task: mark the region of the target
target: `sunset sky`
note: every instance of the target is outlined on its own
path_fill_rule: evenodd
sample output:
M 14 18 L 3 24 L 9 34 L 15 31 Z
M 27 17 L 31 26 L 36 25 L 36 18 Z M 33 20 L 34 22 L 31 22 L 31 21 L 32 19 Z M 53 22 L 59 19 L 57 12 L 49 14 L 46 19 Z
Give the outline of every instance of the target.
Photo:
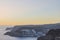
M 31 24 L 46 24 L 55 23 L 59 23 L 60 21 L 60 0 L 0 0 L 0 25 L 18 25 Z

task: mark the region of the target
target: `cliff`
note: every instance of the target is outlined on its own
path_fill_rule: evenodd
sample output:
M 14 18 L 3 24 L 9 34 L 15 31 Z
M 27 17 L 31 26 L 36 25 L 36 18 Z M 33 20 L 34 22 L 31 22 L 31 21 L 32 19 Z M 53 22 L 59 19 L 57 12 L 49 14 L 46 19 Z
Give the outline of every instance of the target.
M 51 24 L 39 25 L 17 25 L 12 28 L 10 32 L 6 32 L 4 35 L 14 36 L 19 37 L 34 37 L 45 36 L 46 33 L 51 29 L 60 29 L 60 23 L 55 23 L 57 24 Z

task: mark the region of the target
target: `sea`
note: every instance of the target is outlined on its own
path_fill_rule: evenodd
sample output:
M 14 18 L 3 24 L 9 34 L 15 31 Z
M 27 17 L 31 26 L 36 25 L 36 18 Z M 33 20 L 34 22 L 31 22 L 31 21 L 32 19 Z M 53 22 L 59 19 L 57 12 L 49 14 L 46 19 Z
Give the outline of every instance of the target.
M 13 37 L 6 35 L 4 35 L 5 32 L 6 34 L 7 30 L 5 30 L 8 26 L 0 26 L 0 40 L 37 40 L 37 37 Z M 10 27 L 11 26 L 9 26 L 9 27 Z

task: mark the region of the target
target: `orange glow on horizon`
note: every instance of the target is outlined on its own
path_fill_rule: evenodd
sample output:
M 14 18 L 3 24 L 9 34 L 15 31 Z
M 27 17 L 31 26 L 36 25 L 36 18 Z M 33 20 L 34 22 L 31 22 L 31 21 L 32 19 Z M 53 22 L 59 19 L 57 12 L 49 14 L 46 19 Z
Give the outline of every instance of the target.
M 24 20 L 18 21 L 6 20 L 0 20 L 0 25 L 29 25 L 40 24 L 47 24 L 58 23 L 60 22 L 60 20 Z

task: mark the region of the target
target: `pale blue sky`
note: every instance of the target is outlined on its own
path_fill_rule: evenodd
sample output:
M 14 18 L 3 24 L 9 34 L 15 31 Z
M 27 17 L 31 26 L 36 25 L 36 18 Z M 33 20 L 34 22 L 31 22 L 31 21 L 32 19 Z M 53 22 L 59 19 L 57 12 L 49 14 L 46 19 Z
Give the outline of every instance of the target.
M 30 19 L 30 20 L 36 20 L 36 21 L 43 20 L 44 18 L 46 20 L 50 19 L 50 20 L 60 20 L 60 0 L 0 0 L 0 10 L 1 12 L 0 12 L 0 15 L 1 16 L 0 19 L 5 19 L 6 21 L 7 19 L 12 19 L 11 21 L 14 21 L 15 20 L 15 21 L 19 21 L 19 22 L 22 21 L 22 20 L 24 21 L 24 20 L 29 20 Z M 23 19 L 25 19 L 23 20 Z M 6 19 L 5 18 L 6 18 Z M 60 21 L 59 22 L 60 22 Z

